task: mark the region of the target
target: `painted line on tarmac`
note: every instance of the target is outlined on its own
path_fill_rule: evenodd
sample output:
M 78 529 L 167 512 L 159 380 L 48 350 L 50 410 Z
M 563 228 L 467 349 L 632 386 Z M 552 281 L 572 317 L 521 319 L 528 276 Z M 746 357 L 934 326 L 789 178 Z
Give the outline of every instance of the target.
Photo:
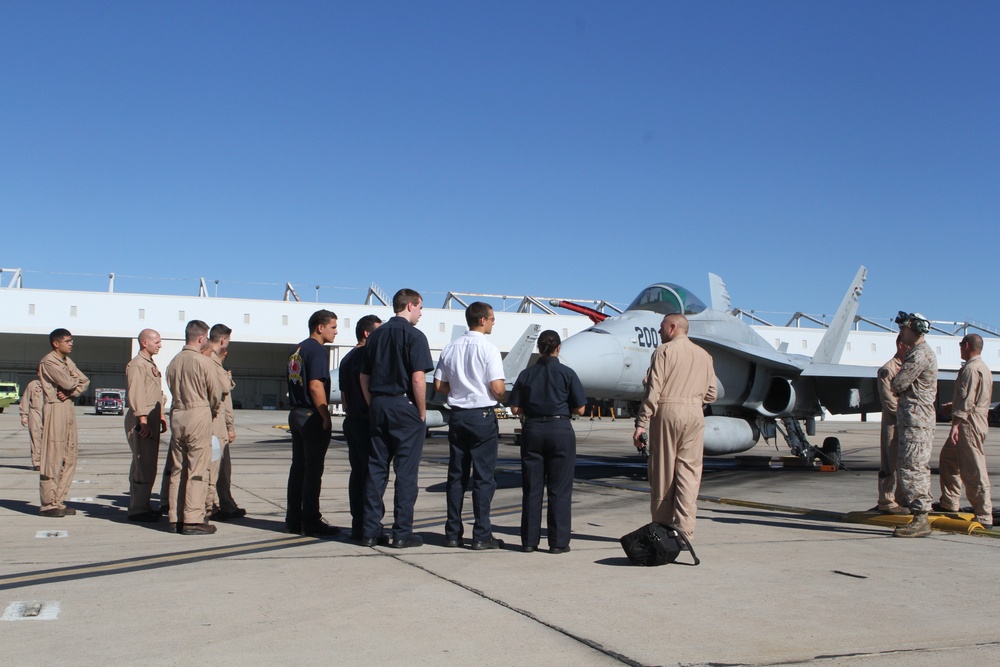
M 34 572 L 0 576 L 0 590 L 4 590 L 26 586 L 53 583 L 88 577 L 121 574 L 191 563 L 220 557 L 264 553 L 317 542 L 317 538 L 297 536 L 290 536 L 227 547 L 215 547 L 191 550 L 156 556 L 140 557 L 97 563 L 44 570 Z
M 394 555 L 398 561 L 419 570 L 440 580 L 458 587 L 487 601 L 509 610 L 562 635 L 591 649 L 631 667 L 642 667 L 643 663 L 631 659 L 624 655 L 606 648 L 600 643 L 574 633 L 558 625 L 541 619 L 529 611 L 512 605 L 498 598 L 489 595 L 482 591 L 450 578 L 437 573 L 408 559 L 404 559 Z

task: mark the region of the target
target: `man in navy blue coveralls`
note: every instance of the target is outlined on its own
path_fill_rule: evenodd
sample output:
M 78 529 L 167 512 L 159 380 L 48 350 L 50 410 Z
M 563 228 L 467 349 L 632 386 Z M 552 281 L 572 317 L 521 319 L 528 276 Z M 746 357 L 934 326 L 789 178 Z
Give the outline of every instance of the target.
M 365 355 L 360 376 L 362 390 L 369 405 L 371 432 L 371 451 L 365 501 L 362 546 L 375 546 L 382 534 L 382 520 L 385 513 L 384 496 L 391 461 L 395 472 L 394 515 L 391 546 L 395 548 L 417 547 L 423 545 L 422 537 L 413 533 L 413 511 L 418 492 L 418 474 L 426 428 L 426 374 L 434 369 L 426 336 L 415 327 L 422 313 L 422 297 L 415 291 L 403 288 L 393 296 L 394 317 L 373 332 L 364 348 Z

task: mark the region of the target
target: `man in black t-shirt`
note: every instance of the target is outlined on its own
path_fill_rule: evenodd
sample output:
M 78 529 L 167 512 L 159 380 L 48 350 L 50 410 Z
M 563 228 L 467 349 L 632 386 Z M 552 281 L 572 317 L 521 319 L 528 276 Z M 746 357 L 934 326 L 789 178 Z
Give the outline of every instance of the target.
M 326 453 L 331 439 L 331 420 L 328 404 L 330 385 L 329 349 L 325 346 L 334 341 L 337 333 L 337 315 L 329 310 L 318 310 L 309 319 L 310 336 L 299 344 L 289 358 L 287 380 L 290 405 L 289 426 L 292 437 L 292 461 L 289 474 L 287 495 L 286 532 L 318 537 L 331 537 L 340 533 L 339 529 L 327 524 L 320 513 L 319 500 Z

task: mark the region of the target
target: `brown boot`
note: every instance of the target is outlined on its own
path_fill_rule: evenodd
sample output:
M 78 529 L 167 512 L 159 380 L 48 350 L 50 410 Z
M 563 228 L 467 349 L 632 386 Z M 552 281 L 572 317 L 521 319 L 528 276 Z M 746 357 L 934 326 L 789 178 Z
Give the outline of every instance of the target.
M 894 530 L 893 537 L 906 537 L 911 538 L 931 536 L 932 529 L 926 513 L 920 514 L 915 514 L 910 523 L 906 525 L 897 526 Z
M 185 523 L 180 531 L 181 534 L 186 535 L 208 535 L 213 534 L 217 531 L 216 526 L 207 523 L 197 523 L 193 524 Z

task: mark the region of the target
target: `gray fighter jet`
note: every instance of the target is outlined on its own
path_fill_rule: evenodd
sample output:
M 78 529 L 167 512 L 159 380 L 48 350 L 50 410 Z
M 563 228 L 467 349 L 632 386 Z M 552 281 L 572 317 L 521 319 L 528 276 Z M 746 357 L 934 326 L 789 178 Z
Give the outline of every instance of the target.
M 795 455 L 839 465 L 839 441 L 829 437 L 821 449 L 812 446 L 806 436 L 815 434 L 815 420 L 824 410 L 837 414 L 881 411 L 876 384 L 877 368 L 838 364 L 856 314 L 867 270 L 861 266 L 813 357 L 773 349 L 754 329 L 730 313 L 729 297 L 720 277 L 709 273 L 713 307 L 708 307 L 690 291 L 673 283 L 658 283 L 645 288 L 622 314 L 609 317 L 576 304 L 554 303 L 590 315 L 596 325 L 564 340 L 559 359 L 577 372 L 589 397 L 630 401 L 636 410 L 642 396 L 644 379 L 652 352 L 661 343 L 658 331 L 664 315 L 683 312 L 690 322 L 689 338 L 712 354 L 718 385 L 718 402 L 706 407 L 705 455 L 733 454 L 753 448 L 762 434 L 770 440 L 780 432 Z

